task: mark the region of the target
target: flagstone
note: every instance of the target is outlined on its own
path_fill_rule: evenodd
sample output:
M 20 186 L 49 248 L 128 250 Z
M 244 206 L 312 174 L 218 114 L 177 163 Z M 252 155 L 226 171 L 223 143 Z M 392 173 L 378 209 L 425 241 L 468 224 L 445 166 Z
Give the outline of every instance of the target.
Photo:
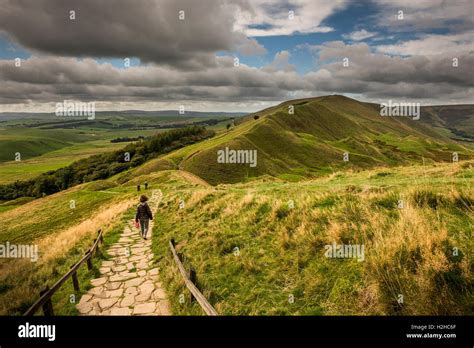
M 126 296 L 127 295 L 134 295 L 138 294 L 138 288 L 134 286 L 126 288 L 124 292 Z
M 125 270 L 128 268 L 124 265 L 120 265 L 118 266 L 112 267 L 113 272 L 120 272 Z
M 99 278 L 93 279 L 90 281 L 93 286 L 99 286 L 105 284 L 107 280 L 107 277 L 101 277 L 103 278 Z
M 125 288 L 131 287 L 133 286 L 137 286 L 143 283 L 145 279 L 137 277 L 139 278 L 136 278 L 126 281 L 124 285 Z
M 108 290 L 116 290 L 120 288 L 120 286 L 124 283 L 120 282 L 111 282 L 107 283 L 107 286 L 106 286 Z
M 103 299 L 98 303 L 100 308 L 102 311 L 107 309 L 113 306 L 118 300 L 118 298 L 110 298 L 108 299 Z
M 155 311 L 156 307 L 156 303 L 154 302 L 147 302 L 145 303 L 139 304 L 134 307 L 133 312 L 134 315 L 141 314 L 153 313 Z
M 159 289 L 154 290 L 153 295 L 153 299 L 157 300 L 162 299 L 166 299 L 166 294 L 162 288 L 157 288 Z
M 170 316 L 171 314 L 171 309 L 170 311 L 169 303 L 166 301 L 162 301 L 164 300 L 160 301 L 159 300 L 157 308 L 159 308 L 160 314 L 166 316 Z
M 122 295 L 124 291 L 123 289 L 118 289 L 116 290 L 112 290 L 106 291 L 106 295 L 111 298 L 115 297 L 119 297 L 122 296 Z
M 159 270 L 153 260 L 152 244 L 151 240 L 154 221 L 150 222 L 149 240 L 145 240 L 139 235 L 139 230 L 133 226 L 131 221 L 124 226 L 123 231 L 118 241 L 109 246 L 107 252 L 110 256 L 109 260 L 102 261 L 99 271 L 102 276 L 89 281 L 94 286 L 82 296 L 76 307 L 80 315 L 171 315 L 168 299 L 159 279 Z M 158 198 L 154 197 L 149 201 L 151 209 L 156 209 L 156 204 L 161 198 L 161 192 Z
M 121 300 L 120 305 L 120 306 L 125 307 L 127 307 L 135 303 L 135 295 L 127 295 Z
M 116 308 L 111 308 L 110 313 L 110 315 L 124 316 L 128 316 L 131 315 L 131 310 L 127 307 L 114 307 Z

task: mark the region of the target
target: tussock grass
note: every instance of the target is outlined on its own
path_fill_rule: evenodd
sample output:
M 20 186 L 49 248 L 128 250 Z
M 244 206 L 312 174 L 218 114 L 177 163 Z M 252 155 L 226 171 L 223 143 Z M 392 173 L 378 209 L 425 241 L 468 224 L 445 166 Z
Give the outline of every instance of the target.
M 114 183 L 102 181 L 78 186 L 63 192 L 32 201 L 5 212 L 0 213 L 2 221 L 2 230 L 0 236 L 0 243 L 37 245 L 39 256 L 38 262 L 32 262 L 28 259 L 0 259 L 0 314 L 21 314 L 39 297 L 39 292 L 47 284 L 51 285 L 69 270 L 69 267 L 80 259 L 96 237 L 98 229 L 102 228 L 106 234 L 115 228 L 121 217 L 137 201 L 131 187 L 117 188 Z M 75 314 L 74 305 L 70 303 L 68 296 L 56 295 L 54 301 L 55 313 Z M 94 273 L 82 270 L 77 275 L 83 280 L 94 276 Z M 60 294 L 73 294 L 72 285 L 68 283 Z M 71 200 L 75 201 L 75 208 L 71 208 Z
M 472 234 L 473 220 L 472 202 L 474 194 L 468 177 L 473 168 L 462 164 L 432 165 L 393 168 L 388 176 L 385 169 L 345 173 L 333 181 L 334 177 L 289 184 L 282 182 L 258 181 L 228 186 L 208 187 L 185 185 L 178 179 L 171 184 L 163 182 L 164 202 L 159 208 L 153 247 L 172 301 L 173 312 L 179 314 L 202 314 L 198 305 L 189 301 L 187 291 L 170 257 L 167 243 L 170 238 L 176 238 L 178 251 L 185 255 L 185 263 L 196 268 L 200 288 L 220 314 L 231 315 L 455 315 L 474 313 L 471 301 L 473 292 L 472 254 L 473 246 Z M 363 244 L 366 258 L 360 262 L 353 258 L 337 259 L 325 257 L 325 244 Z M 184 199 L 187 207 L 177 214 L 177 199 Z M 185 304 L 178 301 L 178 294 L 185 294 Z M 294 209 L 289 206 L 289 200 L 294 200 Z M 352 185 L 363 189 L 348 190 Z M 401 209 L 398 204 L 401 199 L 404 203 Z
M 69 267 L 81 259 L 84 254 L 93 244 L 93 239 L 97 237 L 97 229 L 104 228 L 104 249 L 118 239 L 126 220 L 131 220 L 135 208 L 130 209 L 130 201 L 123 201 L 102 211 L 85 223 L 74 226 L 60 233 L 45 238 L 37 243 L 41 258 L 34 263 L 29 260 L 22 259 L 2 260 L 0 272 L 0 282 L 3 286 L 0 290 L 0 314 L 20 315 L 25 311 L 38 299 L 40 290 L 44 289 L 46 284 L 51 286 L 68 271 Z M 67 281 L 52 298 L 55 315 L 77 315 L 75 305 L 80 299 L 81 295 L 87 291 L 90 286 L 88 280 L 100 276 L 98 271 L 102 259 L 106 259 L 107 255 L 104 251 L 102 256 L 93 258 L 93 269 L 89 271 L 84 264 L 77 273 L 81 289 L 80 293 L 75 292 L 72 285 L 72 280 Z

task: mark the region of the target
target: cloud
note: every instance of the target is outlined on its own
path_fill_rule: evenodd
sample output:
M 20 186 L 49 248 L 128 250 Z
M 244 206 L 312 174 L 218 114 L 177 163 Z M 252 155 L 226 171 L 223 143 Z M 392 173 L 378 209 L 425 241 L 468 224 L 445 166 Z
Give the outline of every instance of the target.
M 474 76 L 471 68 L 474 63 L 474 55 L 468 51 L 458 53 L 460 64 L 457 68 L 452 65 L 452 58 L 450 54 L 441 54 L 429 56 L 417 56 L 407 57 L 391 56 L 381 53 L 372 51 L 369 45 L 362 43 L 347 45 L 340 41 L 326 43 L 319 46 L 319 61 L 323 68 L 319 71 L 310 73 L 307 77 L 309 81 L 323 90 L 346 93 L 359 93 L 371 98 L 384 98 L 397 97 L 409 99 L 424 99 L 439 100 L 441 95 L 445 99 L 461 99 L 467 101 L 474 91 Z M 348 57 L 350 66 L 344 68 L 342 59 Z
M 442 53 L 450 54 L 454 58 L 458 52 L 465 52 L 474 51 L 474 29 L 460 34 L 442 35 L 433 34 L 423 35 L 416 39 L 404 41 L 391 45 L 382 45 L 375 47 L 378 51 L 391 54 L 402 55 L 436 55 Z
M 450 30 L 459 32 L 468 30 L 472 30 L 474 22 L 473 9 L 473 4 L 472 0 L 456 0 L 452 1 L 440 0 L 372 0 L 374 4 L 379 10 L 377 14 L 377 22 L 379 26 L 389 28 L 392 30 L 410 32 L 423 29 L 446 28 Z M 403 11 L 403 20 L 398 20 L 398 11 Z
M 241 54 L 245 56 L 259 56 L 263 55 L 267 53 L 267 51 L 263 46 L 259 44 L 257 40 L 252 38 L 248 38 L 244 35 L 243 34 L 239 37 L 241 38 L 237 40 L 236 41 L 235 49 Z
M 254 40 L 233 29 L 235 19 L 229 3 L 212 0 L 200 0 L 198 7 L 194 1 L 186 0 L 132 1 L 124 0 L 99 1 L 93 0 L 75 0 L 71 1 L 53 0 L 0 0 L 0 29 L 14 41 L 35 52 L 63 56 L 86 57 L 137 57 L 143 61 L 174 66 L 185 69 L 197 69 L 215 64 L 215 51 L 239 51 L 244 54 L 263 54 L 266 50 Z M 75 20 L 70 20 L 70 11 L 75 11 Z M 180 11 L 184 11 L 184 19 L 180 20 Z
M 269 65 L 265 66 L 262 70 L 268 72 L 275 72 L 280 70 L 283 71 L 295 71 L 295 67 L 294 65 L 289 63 L 290 55 L 289 51 L 285 50 L 284 50 L 275 54 L 274 60 Z
M 333 28 L 323 25 L 323 21 L 335 12 L 344 8 L 348 5 L 348 0 L 250 0 L 239 2 L 235 9 L 236 17 L 235 30 L 244 32 L 248 36 L 254 37 L 263 36 L 288 35 L 296 33 L 326 33 L 334 30 Z M 292 11 L 293 17 L 289 12 Z
M 114 108 L 120 104 L 145 109 L 155 105 L 179 104 L 208 105 L 263 105 L 293 98 L 335 93 L 352 93 L 371 100 L 399 98 L 441 102 L 446 101 L 470 102 L 474 91 L 472 67 L 474 63 L 473 31 L 464 25 L 470 21 L 465 14 L 460 15 L 458 5 L 435 1 L 431 7 L 426 1 L 382 1 L 377 5 L 387 22 L 381 33 L 407 29 L 389 27 L 396 9 L 403 5 L 407 26 L 413 28 L 423 21 L 424 12 L 440 19 L 433 26 L 447 25 L 454 18 L 460 18 L 456 25 L 460 32 L 443 34 L 417 32 L 408 40 L 373 46 L 361 41 L 377 34 L 363 29 L 346 34 L 343 38 L 353 41 L 349 44 L 339 41 L 299 44 L 294 48 L 308 50 L 317 60 L 317 70 L 304 74 L 298 74 L 290 54 L 291 48 L 278 51 L 271 62 L 259 68 L 246 65 L 234 66 L 233 55 L 263 55 L 267 50 L 252 36 L 323 32 L 332 29 L 325 26 L 324 19 L 348 5 L 346 1 L 270 0 L 200 0 L 198 5 L 190 0 L 130 1 L 116 0 L 105 2 L 86 0 L 65 2 L 57 0 L 0 0 L 0 34 L 8 35 L 13 44 L 25 47 L 33 53 L 30 58 L 22 61 L 21 67 L 15 67 L 13 60 L 0 60 L 0 111 L 28 104 L 38 106 L 66 99 L 92 101 Z M 103 57 L 140 58 L 140 65 L 124 69 L 96 60 Z M 69 20 L 70 9 L 76 10 L 76 20 Z M 185 21 L 178 20 L 179 10 L 185 10 Z M 287 13 L 291 9 L 295 11 L 295 18 L 290 20 Z M 342 65 L 342 59 L 347 57 L 350 64 L 347 68 Z M 459 67 L 452 67 L 453 57 L 458 58 Z M 447 13 L 439 12 L 444 7 Z
M 58 57 L 32 57 L 22 62 L 21 67 L 15 67 L 13 60 L 0 60 L 0 79 L 4 82 L 0 86 L 0 103 L 7 104 L 22 103 L 26 101 L 43 102 L 60 101 L 66 99 L 75 99 L 100 101 L 121 100 L 125 98 L 129 101 L 179 101 L 204 99 L 214 101 L 271 100 L 284 99 L 288 91 L 304 90 L 310 86 L 293 71 L 286 69 L 288 64 L 285 60 L 285 53 L 277 55 L 276 62 L 285 65 L 285 69 L 280 71 L 268 71 L 250 67 L 244 64 L 235 67 L 232 57 L 216 57 L 216 65 L 200 71 L 188 70 L 179 70 L 168 67 L 151 65 L 119 69 L 107 63 L 101 64 L 90 58 L 79 60 L 74 58 Z
M 344 38 L 348 40 L 357 41 L 365 40 L 365 39 L 373 37 L 378 34 L 373 32 L 369 32 L 364 29 L 361 30 L 352 32 L 351 33 L 342 35 L 343 37 Z
M 142 108 L 154 103 L 196 103 L 204 101 L 216 104 L 245 102 L 249 103 L 279 101 L 305 96 L 338 93 L 350 93 L 374 100 L 396 98 L 436 101 L 451 100 L 462 102 L 471 101 L 474 90 L 474 78 L 471 68 L 474 64 L 474 55 L 469 52 L 459 52 L 459 67 L 453 67 L 450 54 L 404 57 L 392 56 L 373 50 L 367 43 L 346 44 L 340 40 L 313 47 L 317 53 L 319 69 L 303 75 L 298 74 L 290 62 L 290 53 L 284 50 L 277 53 L 271 63 L 259 69 L 242 64 L 235 68 L 232 56 L 216 57 L 216 64 L 203 70 L 180 70 L 165 66 L 148 65 L 120 69 L 107 63 L 100 64 L 92 58 L 80 59 L 61 57 L 32 57 L 23 61 L 21 67 L 15 67 L 13 60 L 0 60 L 0 104 L 44 103 L 61 101 L 65 99 L 120 103 L 124 101 L 137 103 Z M 349 67 L 344 67 L 341 60 L 349 57 Z

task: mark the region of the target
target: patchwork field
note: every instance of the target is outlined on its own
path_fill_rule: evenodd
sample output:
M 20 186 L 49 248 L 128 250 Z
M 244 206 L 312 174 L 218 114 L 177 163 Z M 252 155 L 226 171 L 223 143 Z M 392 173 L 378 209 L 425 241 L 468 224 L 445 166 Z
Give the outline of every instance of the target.
M 10 183 L 19 180 L 27 180 L 46 172 L 64 167 L 78 160 L 101 153 L 114 151 L 124 147 L 127 142 L 120 142 L 112 143 L 111 139 L 126 138 L 148 137 L 173 128 L 157 128 L 203 121 L 210 118 L 201 118 L 177 116 L 139 117 L 128 118 L 124 117 L 99 117 L 97 121 L 74 125 L 78 122 L 58 122 L 57 118 L 50 116 L 45 116 L 41 118 L 29 118 L 18 120 L 12 119 L 0 121 L 0 184 Z M 227 117 L 213 116 L 217 120 L 223 120 L 209 128 L 218 130 L 223 129 L 226 124 Z M 21 157 L 20 161 L 15 160 L 18 152 Z

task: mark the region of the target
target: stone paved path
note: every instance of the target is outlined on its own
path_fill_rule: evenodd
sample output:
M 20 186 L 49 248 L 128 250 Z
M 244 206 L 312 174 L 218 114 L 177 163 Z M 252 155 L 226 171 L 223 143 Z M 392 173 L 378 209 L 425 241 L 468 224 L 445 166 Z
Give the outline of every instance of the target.
M 81 315 L 171 315 L 169 303 L 165 292 L 159 280 L 159 268 L 152 268 L 153 254 L 151 248 L 151 239 L 153 228 L 153 220 L 150 224 L 147 240 L 142 240 L 139 231 L 131 220 L 125 227 L 118 242 L 110 246 L 107 253 L 113 257 L 109 260 L 103 261 L 100 270 L 102 277 L 90 280 L 93 287 L 83 296 L 76 307 Z M 150 207 L 154 213 L 162 195 L 161 190 L 154 190 L 149 201 Z

